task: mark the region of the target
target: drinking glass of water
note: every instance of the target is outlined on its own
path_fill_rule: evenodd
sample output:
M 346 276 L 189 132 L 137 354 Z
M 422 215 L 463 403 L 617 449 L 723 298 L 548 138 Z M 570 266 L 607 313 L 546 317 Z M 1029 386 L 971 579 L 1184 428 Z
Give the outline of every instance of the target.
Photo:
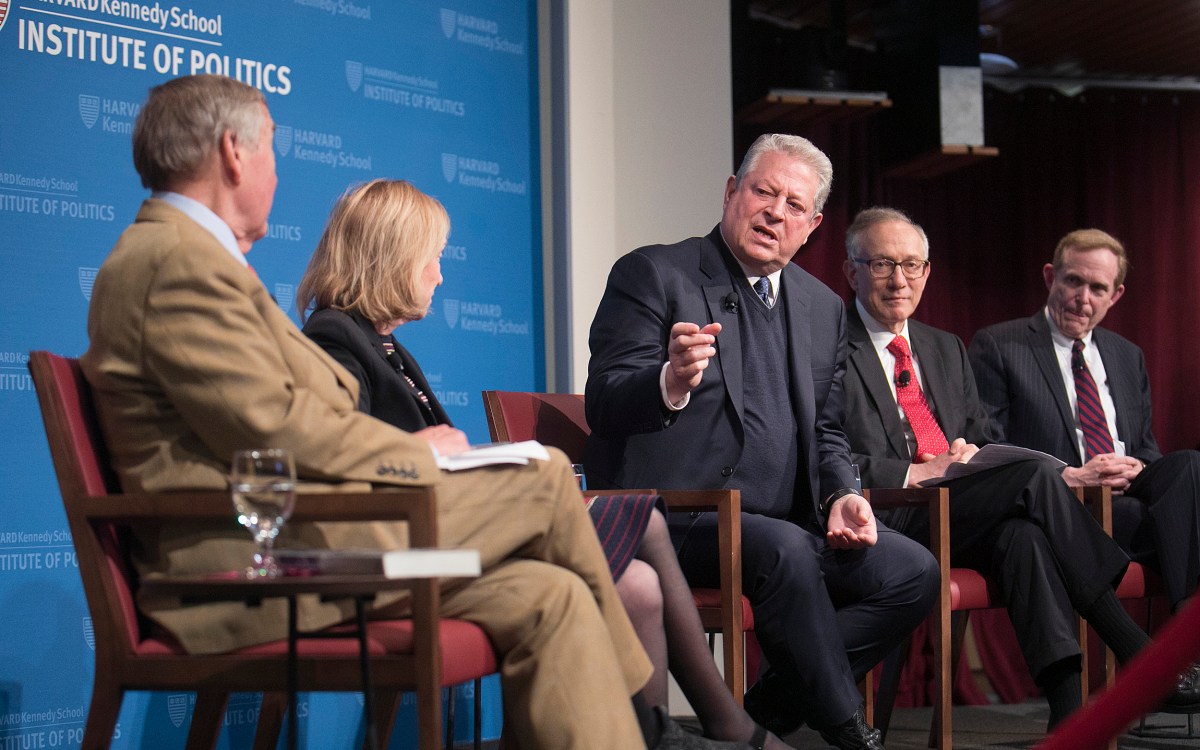
M 245 569 L 246 578 L 272 578 L 281 574 L 272 553 L 273 544 L 281 528 L 292 513 L 295 502 L 296 470 L 291 453 L 283 449 L 258 449 L 236 452 L 233 456 L 230 478 L 232 501 L 240 522 L 252 533 L 257 549 L 252 564 Z

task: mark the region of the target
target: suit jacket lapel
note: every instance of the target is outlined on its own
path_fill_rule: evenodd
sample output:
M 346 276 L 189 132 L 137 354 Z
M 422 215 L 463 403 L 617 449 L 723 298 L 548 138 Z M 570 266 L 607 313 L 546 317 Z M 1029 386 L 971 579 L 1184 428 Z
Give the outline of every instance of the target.
M 852 304 L 847 306 L 848 339 L 850 350 L 848 366 L 856 371 L 880 419 L 892 453 L 896 457 L 911 458 L 908 444 L 900 417 L 897 403 L 893 395 L 877 353 L 862 322 L 856 305 Z
M 1104 365 L 1109 392 L 1113 399 L 1116 411 L 1117 437 L 1125 443 L 1127 451 L 1132 452 L 1131 438 L 1138 435 L 1138 430 L 1129 421 L 1129 415 L 1140 414 L 1140 406 L 1133 400 L 1141 394 L 1140 379 L 1126 358 L 1118 358 L 1116 346 L 1105 344 L 1112 341 L 1109 331 L 1095 327 L 1093 331 L 1093 341 L 1099 352 Z
M 963 398 L 960 384 L 956 393 L 954 384 L 949 380 L 947 368 L 942 358 L 942 353 L 927 329 L 918 322 L 909 320 L 909 328 L 914 354 L 922 363 L 921 375 L 939 425 L 948 439 L 962 435 L 965 427 L 965 415 L 963 411 Z
M 802 289 L 801 268 L 789 262 L 781 274 L 777 304 L 782 304 L 786 322 L 788 342 L 790 393 L 796 420 L 801 457 L 810 455 L 810 448 L 815 435 L 813 426 L 817 424 L 817 418 L 811 358 L 810 354 L 812 338 L 809 309 L 810 298 L 796 290 Z M 816 477 L 817 466 L 809 466 L 810 472 Z
M 740 420 L 744 419 L 744 387 L 742 375 L 743 366 L 738 313 L 731 309 L 724 300 L 731 293 L 735 293 L 734 280 L 723 257 L 724 243 L 718 228 L 703 239 L 699 270 L 708 280 L 702 286 L 711 321 L 722 324 L 722 330 L 717 339 L 717 362 L 730 399 Z
M 1029 328 L 1026 332 L 1030 351 L 1048 387 L 1048 391 L 1052 394 L 1055 405 L 1069 437 L 1069 443 L 1078 456 L 1079 451 L 1076 437 L 1076 422 L 1072 411 L 1051 335 L 1050 329 L 1044 311 L 1038 311 L 1030 320 Z M 1081 463 L 1084 457 L 1079 456 Z

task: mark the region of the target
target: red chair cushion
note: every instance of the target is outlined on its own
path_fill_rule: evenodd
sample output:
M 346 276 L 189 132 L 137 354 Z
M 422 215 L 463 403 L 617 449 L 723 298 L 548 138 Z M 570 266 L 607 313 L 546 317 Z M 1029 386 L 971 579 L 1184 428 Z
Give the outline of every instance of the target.
M 950 568 L 951 611 L 987 609 L 994 607 L 987 580 L 978 572 L 970 569 L 960 568 Z

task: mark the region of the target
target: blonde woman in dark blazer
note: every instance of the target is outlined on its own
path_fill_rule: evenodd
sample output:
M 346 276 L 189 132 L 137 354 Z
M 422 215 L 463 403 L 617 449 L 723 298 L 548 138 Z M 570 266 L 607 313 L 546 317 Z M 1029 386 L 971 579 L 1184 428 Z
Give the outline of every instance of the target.
M 352 188 L 337 202 L 296 295 L 303 315 L 311 308 L 303 330 L 360 381 L 358 408 L 451 452 L 467 446 L 465 434 L 454 428 L 413 357 L 392 334 L 402 324 L 426 317 L 436 288 L 441 282 L 440 257 L 449 233 L 449 218 L 441 204 L 406 181 L 378 179 Z M 708 650 L 700 621 L 671 544 L 664 517 L 655 510 L 653 498 L 632 495 L 594 498 L 588 506 L 621 598 L 656 669 L 645 693 L 650 704 L 666 705 L 668 664 L 711 737 L 727 740 L 750 740 L 751 747 L 787 748 L 779 739 L 764 732 L 731 698 Z

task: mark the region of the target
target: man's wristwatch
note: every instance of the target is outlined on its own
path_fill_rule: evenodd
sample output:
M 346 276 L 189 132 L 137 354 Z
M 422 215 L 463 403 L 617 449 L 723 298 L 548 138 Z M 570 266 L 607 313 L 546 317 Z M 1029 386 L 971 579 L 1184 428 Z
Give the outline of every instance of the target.
M 829 517 L 832 507 L 836 501 L 848 495 L 858 495 L 859 491 L 854 488 L 845 487 L 834 492 L 818 504 L 818 510 L 826 521 Z

